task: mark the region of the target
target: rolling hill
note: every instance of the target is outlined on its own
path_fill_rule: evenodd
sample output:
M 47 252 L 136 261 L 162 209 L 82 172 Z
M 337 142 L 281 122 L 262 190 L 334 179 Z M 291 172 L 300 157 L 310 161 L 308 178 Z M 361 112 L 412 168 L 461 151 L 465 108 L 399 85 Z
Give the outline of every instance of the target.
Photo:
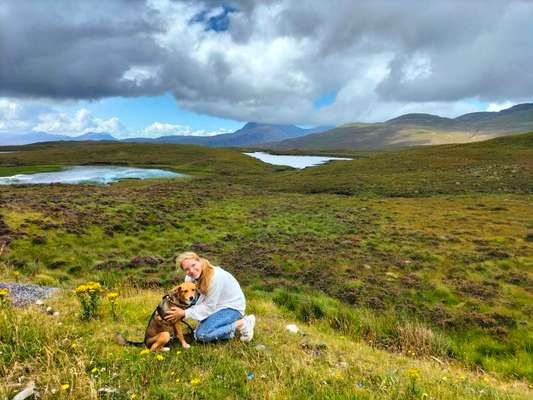
M 361 123 L 347 124 L 324 132 L 307 135 L 299 138 L 290 139 L 275 143 L 269 143 L 259 146 L 278 150 L 287 149 L 355 149 L 366 150 L 370 149 L 402 147 L 417 145 L 475 142 L 509 134 L 527 132 L 533 130 L 533 103 L 520 104 L 498 112 L 479 112 L 466 114 L 455 118 L 446 118 L 435 115 L 418 113 L 406 114 L 381 123 Z
M 265 124 L 252 122 L 248 122 L 240 129 L 234 132 L 208 136 L 180 135 L 163 136 L 155 138 L 150 138 L 136 137 L 121 140 L 129 143 L 192 144 L 201 145 L 211 147 L 230 147 L 251 146 L 269 142 L 275 142 L 298 137 L 331 129 L 333 127 L 317 127 L 309 129 L 300 128 L 294 125 Z M 98 133 L 92 132 L 77 136 L 72 136 L 55 134 L 51 134 L 40 132 L 34 132 L 25 134 L 0 134 L 0 145 L 22 145 L 34 143 L 60 141 L 115 141 L 119 140 L 108 133 Z
M 42 132 L 33 132 L 25 134 L 0 134 L 0 145 L 22 145 L 35 143 L 59 141 L 115 141 L 118 140 L 108 133 L 103 133 L 91 132 L 77 136 L 60 135 L 56 134 L 50 134 Z
M 235 132 L 209 136 L 176 135 L 170 136 L 164 136 L 152 139 L 146 138 L 134 138 L 123 140 L 127 142 L 154 143 L 187 144 L 193 144 L 202 145 L 210 147 L 235 147 L 256 145 L 269 142 L 281 141 L 287 139 L 295 138 L 314 133 L 325 131 L 329 127 L 320 127 L 309 129 L 305 129 L 292 125 L 265 124 L 250 122 Z

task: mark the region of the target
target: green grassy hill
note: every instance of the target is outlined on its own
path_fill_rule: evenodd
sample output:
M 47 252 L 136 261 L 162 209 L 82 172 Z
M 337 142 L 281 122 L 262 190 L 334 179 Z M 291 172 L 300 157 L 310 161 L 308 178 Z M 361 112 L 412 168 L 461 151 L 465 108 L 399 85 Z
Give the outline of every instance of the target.
M 528 193 L 533 192 L 533 132 L 525 134 L 503 137 L 481 142 L 466 144 L 451 144 L 436 146 L 423 146 L 399 150 L 367 152 L 343 150 L 322 152 L 332 155 L 352 156 L 356 159 L 352 161 L 334 161 L 316 168 L 308 168 L 300 171 L 278 172 L 261 178 L 261 183 L 274 190 L 303 192 L 307 193 L 366 194 L 382 196 L 415 196 L 439 194 L 460 194 L 476 192 L 493 193 L 499 192 Z M 248 182 L 250 179 L 242 178 Z
M 347 149 L 368 150 L 384 148 L 394 148 L 418 145 L 434 145 L 450 143 L 465 143 L 481 141 L 500 136 L 505 136 L 533 130 L 533 104 L 521 104 L 499 112 L 481 112 L 466 114 L 453 119 L 429 114 L 406 114 L 382 123 L 365 124 L 359 123 L 343 125 L 328 131 L 261 145 L 261 147 L 278 150 L 295 149 Z
M 238 149 L 212 149 L 195 146 L 93 143 L 44 144 L 12 148 L 16 153 L 0 154 L 0 175 L 59 168 L 63 165 L 103 163 L 162 167 L 190 174 L 192 178 L 126 181 L 107 186 L 81 185 L 0 186 L 0 241 L 6 245 L 0 257 L 0 281 L 20 281 L 70 288 L 89 280 L 100 281 L 106 288 L 120 290 L 121 319 L 113 322 L 106 307 L 99 322 L 79 322 L 79 306 L 69 292 L 52 303 L 62 312 L 57 321 L 35 309 L 14 312 L 0 311 L 0 396 L 11 396 L 28 378 L 35 378 L 47 398 L 58 398 L 51 391 L 68 382 L 71 391 L 59 392 L 65 398 L 95 398 L 95 390 L 102 387 L 119 387 L 122 394 L 115 398 L 170 398 L 179 394 L 196 398 L 279 398 L 354 398 L 528 398 L 533 377 L 533 335 L 532 324 L 533 280 L 532 152 L 533 132 L 478 143 L 371 152 L 326 151 L 331 154 L 354 155 L 353 161 L 337 161 L 304 170 L 271 166 L 241 154 Z M 232 272 L 246 290 L 251 309 L 259 315 L 257 342 L 267 345 L 269 352 L 257 351 L 252 344 L 232 343 L 219 346 L 200 346 L 185 354 L 166 354 L 163 361 L 138 355 L 138 350 L 119 348 L 112 341 L 112 333 L 119 328 L 132 337 L 139 336 L 158 296 L 182 278 L 172 264 L 175 253 L 191 248 Z M 307 347 L 305 337 L 287 336 L 283 325 L 294 322 L 302 325 L 314 344 Z M 310 354 L 316 341 L 328 344 L 324 358 Z M 416 391 L 411 391 L 407 369 L 417 368 Z M 176 385 L 174 374 L 187 365 L 184 386 Z M 205 384 L 194 387 L 187 383 L 197 375 Z M 104 367 L 107 371 L 95 377 L 91 370 Z M 255 372 L 252 382 L 246 380 L 245 372 Z M 71 351 L 72 341 L 81 346 Z

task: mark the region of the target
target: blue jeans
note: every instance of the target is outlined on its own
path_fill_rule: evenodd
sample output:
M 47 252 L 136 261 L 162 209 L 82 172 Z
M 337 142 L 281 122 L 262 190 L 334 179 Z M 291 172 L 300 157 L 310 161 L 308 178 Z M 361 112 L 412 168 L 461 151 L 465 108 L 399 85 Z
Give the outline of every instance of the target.
M 194 331 L 194 337 L 196 341 L 209 342 L 224 339 L 230 339 L 235 336 L 236 328 L 236 321 L 242 318 L 242 314 L 238 310 L 230 308 L 224 308 L 212 314 L 198 324 Z

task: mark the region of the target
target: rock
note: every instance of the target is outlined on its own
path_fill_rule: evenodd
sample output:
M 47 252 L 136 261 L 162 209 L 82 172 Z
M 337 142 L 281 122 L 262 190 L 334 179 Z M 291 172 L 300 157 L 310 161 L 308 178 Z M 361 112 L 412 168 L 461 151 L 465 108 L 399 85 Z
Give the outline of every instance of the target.
M 294 324 L 289 324 L 285 327 L 289 332 L 293 333 L 297 333 L 299 332 L 299 328 Z
M 23 400 L 29 397 L 36 395 L 35 389 L 35 385 L 34 381 L 30 381 L 24 389 L 20 392 L 14 396 L 12 400 Z
M 0 288 L 6 288 L 9 290 L 12 303 L 14 306 L 21 307 L 34 303 L 39 300 L 49 297 L 60 288 L 43 286 L 32 284 L 25 284 L 13 282 L 0 282 Z

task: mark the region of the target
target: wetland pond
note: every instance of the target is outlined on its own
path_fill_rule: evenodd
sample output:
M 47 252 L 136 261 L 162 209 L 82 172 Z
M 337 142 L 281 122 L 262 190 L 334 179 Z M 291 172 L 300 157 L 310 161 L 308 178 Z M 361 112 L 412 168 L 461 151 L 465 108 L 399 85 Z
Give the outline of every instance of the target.
M 60 171 L 39 173 L 19 174 L 10 176 L 0 177 L 0 185 L 27 184 L 45 184 L 54 183 L 77 184 L 86 183 L 103 184 L 107 184 L 126 179 L 170 178 L 179 177 L 187 177 L 188 175 L 178 173 L 159 169 L 113 166 L 73 166 L 71 167 L 66 167 Z
M 274 165 L 284 165 L 299 169 L 320 165 L 331 160 L 352 160 L 352 158 L 333 157 L 321 156 L 297 155 L 276 155 L 263 152 L 251 152 L 249 153 L 242 153 L 246 155 L 257 158 L 262 161 Z

